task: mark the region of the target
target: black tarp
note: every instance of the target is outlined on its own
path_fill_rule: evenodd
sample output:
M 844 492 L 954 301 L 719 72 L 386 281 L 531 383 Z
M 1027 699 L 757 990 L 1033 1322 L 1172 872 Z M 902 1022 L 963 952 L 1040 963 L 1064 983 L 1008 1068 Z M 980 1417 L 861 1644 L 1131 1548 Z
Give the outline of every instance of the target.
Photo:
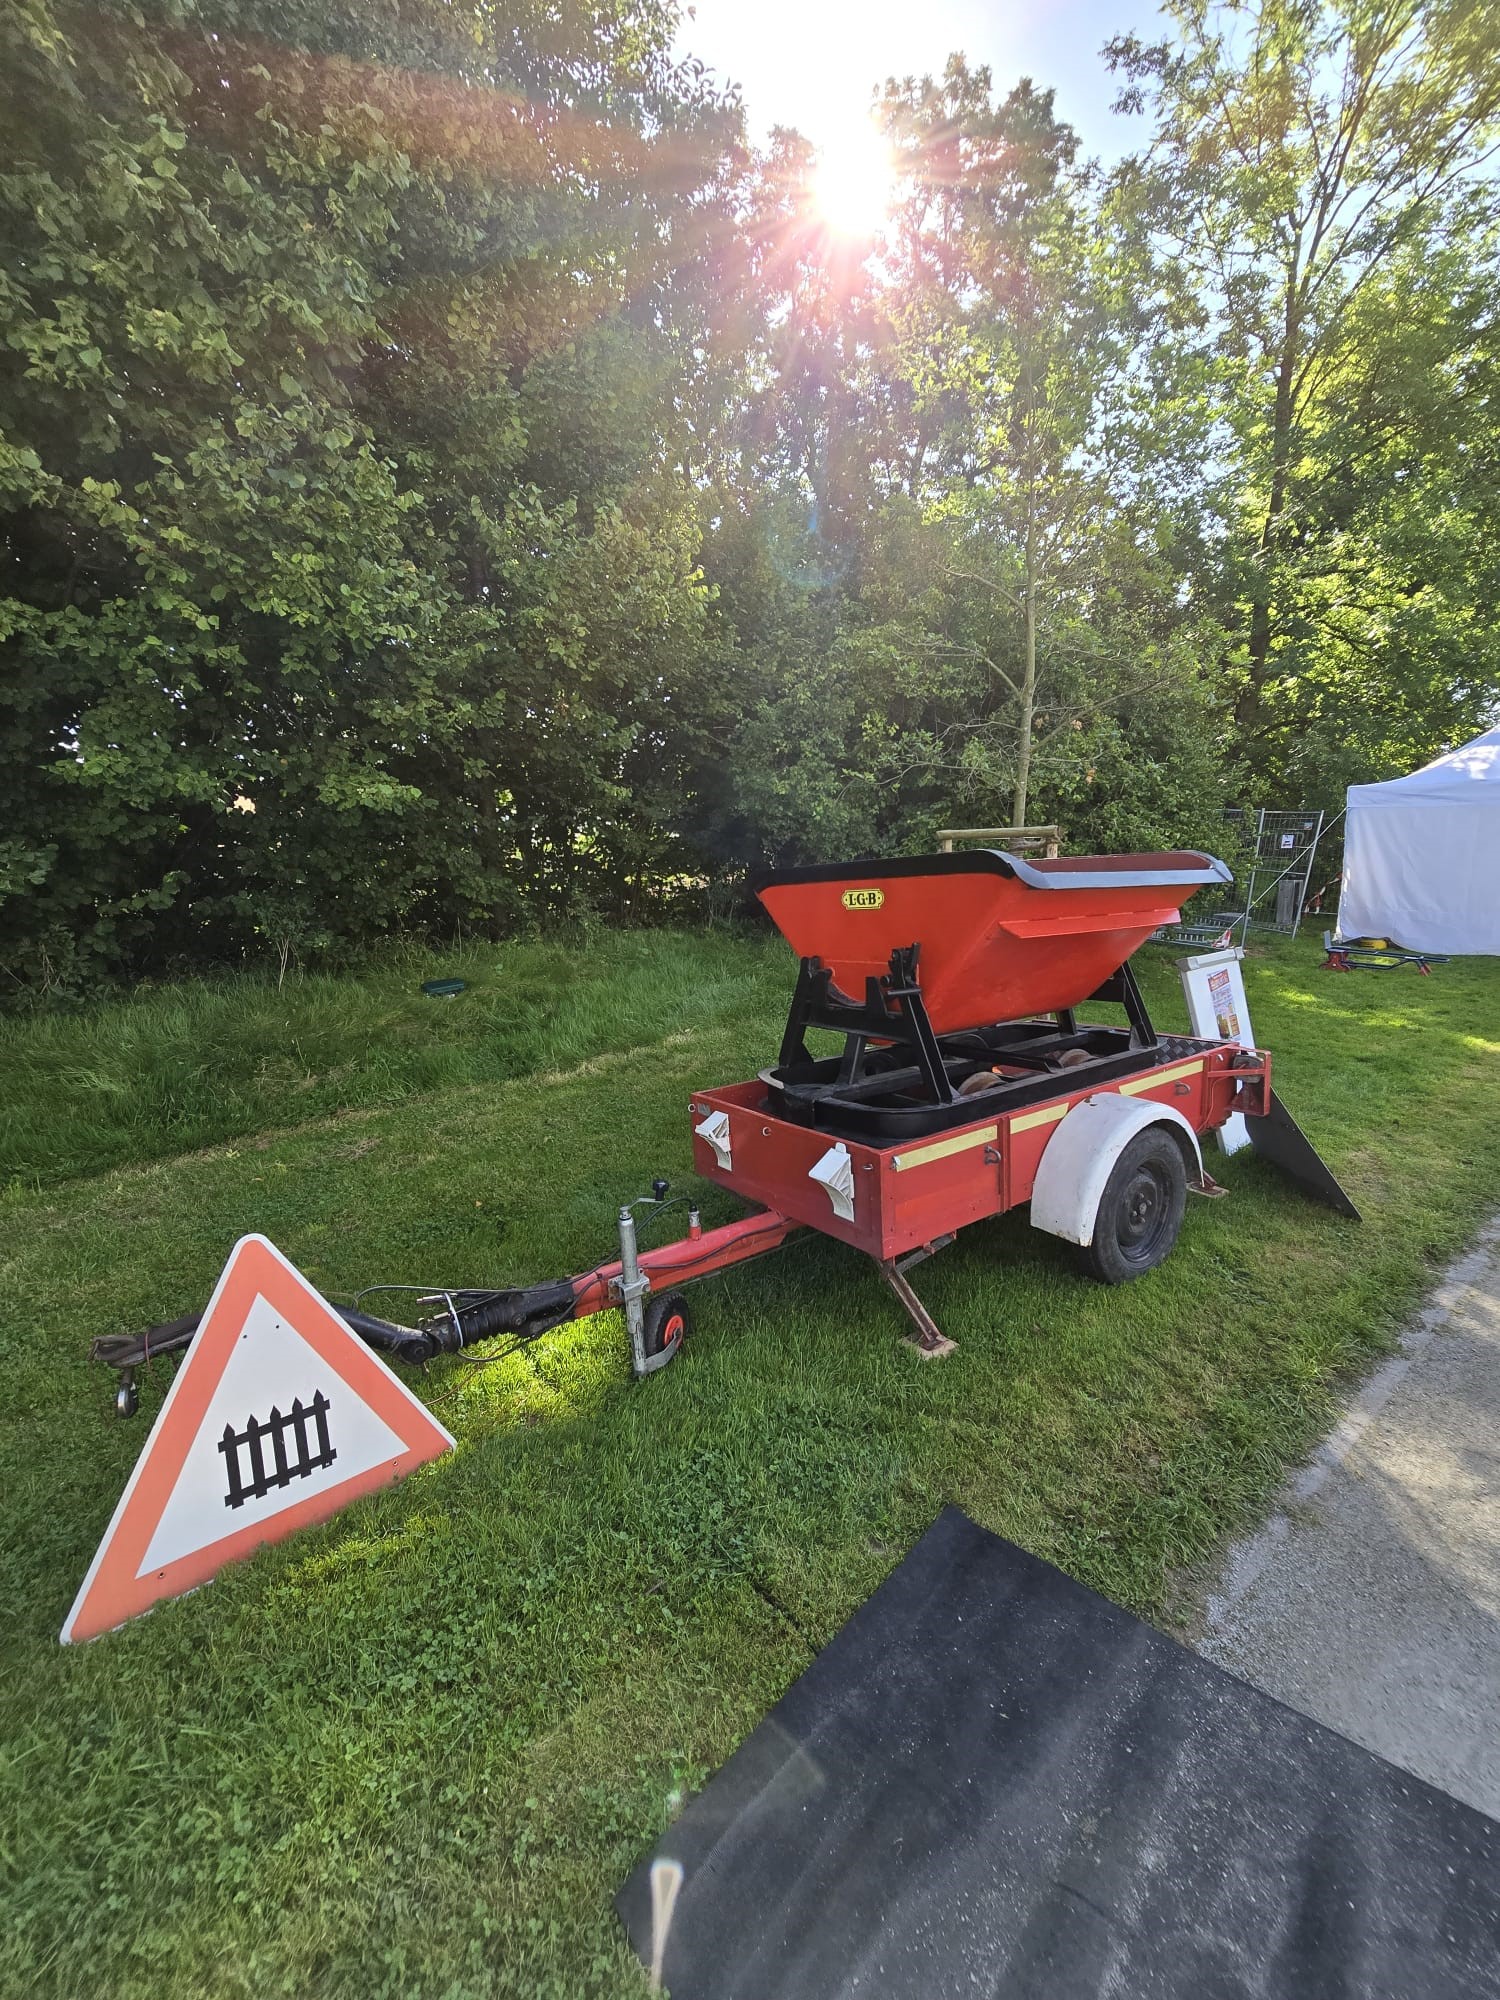
M 652 1868 L 662 1891 L 683 1870 L 661 1961 L 671 2000 L 1070 2000 L 1094 1994 L 1210 2000 L 1252 1995 L 1385 2000 L 1500 1995 L 1500 1825 L 1230 1676 L 1046 1564 L 948 1509 L 681 1816 L 622 1888 L 617 1905 L 638 1953 L 652 1961 Z

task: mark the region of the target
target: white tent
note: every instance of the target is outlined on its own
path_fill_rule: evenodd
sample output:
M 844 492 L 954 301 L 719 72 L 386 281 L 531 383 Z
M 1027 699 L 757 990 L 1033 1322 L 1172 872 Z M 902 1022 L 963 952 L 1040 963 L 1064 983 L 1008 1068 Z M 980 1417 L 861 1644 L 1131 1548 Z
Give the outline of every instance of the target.
M 1454 954 L 1500 954 L 1500 730 L 1499 726 L 1401 779 L 1348 788 L 1344 873 L 1338 921 L 1339 937 L 1379 936 L 1416 950 Z

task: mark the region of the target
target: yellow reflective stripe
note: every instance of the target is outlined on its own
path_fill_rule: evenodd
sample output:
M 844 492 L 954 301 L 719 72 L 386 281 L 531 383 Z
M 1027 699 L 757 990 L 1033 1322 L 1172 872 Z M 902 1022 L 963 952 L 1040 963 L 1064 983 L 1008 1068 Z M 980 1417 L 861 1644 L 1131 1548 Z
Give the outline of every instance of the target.
M 895 1156 L 892 1161 L 893 1169 L 898 1172 L 952 1155 L 997 1140 L 999 1126 L 992 1124 L 987 1126 Z
M 1047 1106 L 1041 1110 L 1015 1117 L 1010 1120 L 1009 1131 L 1013 1135 L 1044 1125 L 1056 1122 L 1065 1116 L 1072 1105 L 1066 1103 Z
M 1123 1096 L 1139 1095 L 1160 1086 L 1178 1081 L 1201 1072 L 1206 1065 L 1203 1058 L 1121 1084 L 1116 1093 Z M 1009 1131 L 1013 1135 L 1061 1120 L 1073 1106 L 1069 1103 L 1049 1105 L 1041 1110 L 1013 1117 L 1009 1123 Z
M 1118 1094 L 1125 1096 L 1138 1095 L 1163 1085 L 1175 1082 L 1200 1073 L 1204 1068 L 1204 1059 L 1195 1060 L 1121 1085 Z

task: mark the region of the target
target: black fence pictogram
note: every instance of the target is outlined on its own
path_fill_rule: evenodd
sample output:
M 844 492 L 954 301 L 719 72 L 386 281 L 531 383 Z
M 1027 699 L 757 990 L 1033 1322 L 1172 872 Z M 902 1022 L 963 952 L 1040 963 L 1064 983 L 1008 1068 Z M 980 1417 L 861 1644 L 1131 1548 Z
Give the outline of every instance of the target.
M 320 1388 L 309 1405 L 296 1398 L 285 1416 L 274 1405 L 266 1421 L 251 1417 L 243 1431 L 236 1432 L 232 1424 L 227 1424 L 217 1448 L 225 1457 L 228 1484 L 224 1505 L 234 1509 L 332 1464 L 338 1456 L 330 1441 L 328 1423 L 329 1401 Z M 271 1463 L 267 1466 L 265 1449 L 269 1446 Z

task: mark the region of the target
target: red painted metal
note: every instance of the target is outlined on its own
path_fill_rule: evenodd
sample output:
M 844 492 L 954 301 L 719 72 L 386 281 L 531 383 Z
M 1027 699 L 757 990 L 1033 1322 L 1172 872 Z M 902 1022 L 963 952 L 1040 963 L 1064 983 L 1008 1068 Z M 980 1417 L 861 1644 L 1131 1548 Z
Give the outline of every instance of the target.
M 677 1242 L 640 1252 L 640 1269 L 649 1276 L 655 1292 L 719 1271 L 778 1248 L 801 1224 L 782 1215 L 763 1211 L 716 1229 L 694 1233 Z M 618 1304 L 613 1288 L 621 1273 L 618 1260 L 574 1278 L 574 1318 L 584 1318 Z
M 723 1169 L 710 1145 L 694 1137 L 694 1169 L 699 1175 L 773 1211 L 778 1223 L 809 1226 L 883 1261 L 907 1254 L 967 1225 L 1028 1202 L 1044 1147 L 1069 1109 L 1086 1097 L 1116 1090 L 1173 1106 L 1201 1136 L 1223 1124 L 1235 1108 L 1258 1113 L 1268 1101 L 1270 1057 L 1223 1043 L 1178 1041 L 1173 1057 L 1109 1085 L 1096 1082 L 1018 1110 L 977 1113 L 972 1123 L 900 1144 L 876 1147 L 784 1120 L 765 1110 L 765 1086 L 758 1081 L 697 1093 L 691 1101 L 694 1125 L 716 1109 L 730 1114 L 731 1167 Z M 853 1219 L 836 1214 L 824 1187 L 808 1175 L 822 1155 L 840 1144 L 848 1151 L 855 1187 Z
M 888 1148 L 867 1146 L 781 1119 L 765 1110 L 765 1086 L 757 1080 L 696 1094 L 691 1101 L 694 1124 L 716 1109 L 730 1113 L 731 1168 L 721 1169 L 711 1146 L 694 1136 L 694 1167 L 701 1176 L 761 1205 L 756 1214 L 640 1253 L 640 1265 L 658 1292 L 778 1249 L 797 1229 L 809 1226 L 885 1262 L 917 1250 L 967 1225 L 1027 1202 L 1045 1145 L 1066 1112 L 1085 1097 L 1123 1085 L 1091 1085 L 1016 1111 L 977 1116 L 971 1124 Z M 1189 1050 L 1123 1081 L 1128 1093 L 1171 1104 L 1201 1136 L 1223 1124 L 1235 1108 L 1258 1114 L 1269 1102 L 1270 1058 L 1226 1043 L 1177 1044 Z M 835 1214 L 824 1186 L 808 1177 L 812 1166 L 837 1143 L 847 1147 L 856 1183 L 853 1220 Z M 616 1305 L 617 1260 L 574 1278 L 574 1318 L 583 1318 Z
M 1095 1083 L 1016 1110 L 977 1114 L 972 1123 L 900 1144 L 874 1147 L 780 1118 L 766 1109 L 765 1085 L 758 1080 L 694 1094 L 690 1105 L 694 1126 L 714 1110 L 730 1114 L 731 1167 L 723 1169 L 708 1142 L 693 1136 L 694 1166 L 698 1175 L 758 1204 L 758 1213 L 640 1253 L 640 1266 L 658 1292 L 776 1250 L 799 1228 L 813 1228 L 885 1263 L 1028 1201 L 1043 1151 L 1067 1111 L 1086 1097 L 1112 1090 L 1172 1105 L 1201 1137 L 1222 1125 L 1235 1109 L 1259 1116 L 1269 1105 L 1270 1057 L 1232 1044 L 1177 1040 L 1174 1055 L 1123 1080 Z M 810 1169 L 838 1144 L 848 1151 L 855 1185 L 853 1219 L 837 1215 L 822 1184 L 810 1178 Z M 573 1318 L 587 1317 L 617 1304 L 618 1260 L 575 1277 Z
M 764 881 L 758 897 L 799 957 L 820 959 L 844 994 L 862 1000 L 867 979 L 887 973 L 892 951 L 921 941 L 920 982 L 928 1018 L 938 1035 L 1077 1006 L 1089 998 L 1159 926 L 1178 920 L 1181 904 L 1206 881 L 1228 880 L 1228 871 L 1210 857 L 1193 852 L 1065 858 L 1033 862 L 982 852 L 849 867 L 798 870 Z

